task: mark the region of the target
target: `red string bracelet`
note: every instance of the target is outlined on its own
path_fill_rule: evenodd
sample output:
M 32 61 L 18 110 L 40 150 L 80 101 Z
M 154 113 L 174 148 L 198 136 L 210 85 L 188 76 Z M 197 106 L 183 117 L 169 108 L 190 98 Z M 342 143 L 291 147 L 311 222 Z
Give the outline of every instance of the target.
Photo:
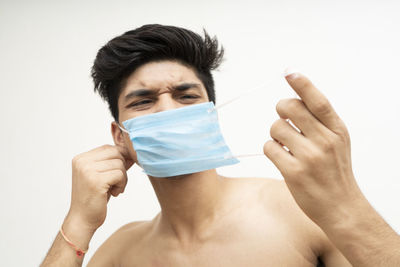
M 82 258 L 84 254 L 88 251 L 88 249 L 86 250 L 82 250 L 76 247 L 65 235 L 62 229 L 62 226 L 60 229 L 61 234 L 65 240 L 71 247 L 75 249 L 77 257 L 80 258 Z

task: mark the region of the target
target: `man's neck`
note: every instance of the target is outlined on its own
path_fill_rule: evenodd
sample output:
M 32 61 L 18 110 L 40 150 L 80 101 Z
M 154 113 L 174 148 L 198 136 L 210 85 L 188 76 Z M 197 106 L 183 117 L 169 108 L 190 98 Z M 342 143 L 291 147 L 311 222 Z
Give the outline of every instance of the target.
M 210 233 L 208 230 L 213 223 L 223 214 L 227 197 L 227 192 L 228 188 L 225 184 L 225 178 L 218 175 L 215 169 L 192 174 L 179 176 L 172 178 L 157 178 L 149 177 L 157 196 L 161 207 L 161 213 L 158 217 L 159 226 L 165 231 L 171 233 L 182 243 L 200 242 L 205 240 Z

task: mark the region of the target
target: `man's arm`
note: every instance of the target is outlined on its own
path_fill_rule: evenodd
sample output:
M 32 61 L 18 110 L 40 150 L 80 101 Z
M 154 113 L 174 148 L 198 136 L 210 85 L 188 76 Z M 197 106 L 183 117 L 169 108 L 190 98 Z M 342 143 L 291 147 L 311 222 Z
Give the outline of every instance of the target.
M 82 266 L 84 255 L 82 257 L 78 257 L 75 250 L 66 242 L 59 231 L 54 242 L 48 253 L 41 266 L 43 267 L 48 266 L 63 266 L 78 267 Z M 65 234 L 77 247 L 83 250 L 87 249 L 94 232 L 88 229 L 84 229 L 79 221 L 67 216 L 64 222 L 62 227 Z
M 387 267 L 396 266 L 400 266 L 400 237 L 384 220 L 366 200 L 355 201 L 354 206 L 348 206 L 338 210 L 342 213 L 338 218 L 342 219 L 332 223 L 326 223 L 320 226 L 330 239 L 341 251 L 354 266 L 383 266 Z
M 400 266 L 400 238 L 370 205 L 358 186 L 352 171 L 350 141 L 350 136 L 344 123 L 336 113 L 328 100 L 311 82 L 307 77 L 296 72 L 291 72 L 286 75 L 286 80 L 301 99 L 284 99 L 277 104 L 276 108 L 280 118 L 272 125 L 270 133 L 273 139 L 264 144 L 264 153 L 279 169 L 291 193 L 299 206 L 309 218 L 315 222 L 327 235 L 332 242 L 350 262 L 353 266 L 372 267 L 383 267 Z M 293 127 L 288 123 L 287 119 L 293 122 L 298 130 Z M 282 147 L 287 147 L 288 151 Z
M 117 146 L 106 145 L 81 154 L 75 157 L 72 161 L 72 182 L 71 205 L 62 227 L 65 235 L 75 247 L 66 242 L 60 232 L 58 233 L 54 242 L 42 264 L 41 267 L 53 266 L 74 267 L 82 265 L 83 258 L 74 247 L 78 249 L 82 250 L 86 250 L 93 235 L 98 228 L 104 223 L 107 212 L 107 204 L 111 196 L 117 197 L 121 193 L 123 193 L 127 183 L 127 176 L 126 171 L 131 167 L 133 163 L 125 149 Z

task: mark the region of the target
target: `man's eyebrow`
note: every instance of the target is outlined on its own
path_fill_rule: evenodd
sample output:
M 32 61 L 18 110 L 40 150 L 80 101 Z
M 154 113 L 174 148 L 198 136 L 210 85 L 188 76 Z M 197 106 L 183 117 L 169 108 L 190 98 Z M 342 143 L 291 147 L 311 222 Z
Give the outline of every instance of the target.
M 127 101 L 132 98 L 137 97 L 147 96 L 154 95 L 158 90 L 147 89 L 143 88 L 144 89 L 138 89 L 129 93 L 124 97 L 125 101 Z M 197 89 L 201 89 L 201 88 L 200 84 L 196 83 L 184 83 L 171 87 L 175 90 L 182 91 L 187 90 L 193 88 Z
M 137 97 L 143 96 L 147 96 L 151 95 L 155 93 L 155 91 L 150 89 L 140 89 L 133 91 L 129 93 L 124 97 L 125 101 L 127 101 L 132 98 Z
M 180 91 L 182 91 L 192 88 L 201 89 L 201 88 L 200 84 L 196 83 L 184 83 L 173 87 L 173 89 Z

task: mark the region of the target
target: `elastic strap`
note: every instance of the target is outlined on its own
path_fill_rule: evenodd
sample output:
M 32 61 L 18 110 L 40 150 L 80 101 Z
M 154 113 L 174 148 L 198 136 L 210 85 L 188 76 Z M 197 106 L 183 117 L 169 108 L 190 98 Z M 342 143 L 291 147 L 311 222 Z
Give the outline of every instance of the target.
M 76 254 L 78 258 L 82 258 L 84 255 L 88 250 L 89 249 L 85 250 L 82 250 L 80 249 L 71 242 L 65 235 L 62 229 L 62 226 L 60 229 L 60 232 L 64 239 L 76 252 Z
M 218 109 L 235 101 L 247 95 L 254 94 L 252 93 L 259 91 L 257 90 L 268 88 L 268 87 L 272 82 L 273 81 L 269 81 L 264 83 L 250 89 L 246 90 L 234 97 L 216 106 L 215 109 Z
M 117 124 L 120 129 L 121 130 L 126 133 L 129 134 L 129 131 L 128 131 L 120 126 L 120 125 L 117 121 Z

